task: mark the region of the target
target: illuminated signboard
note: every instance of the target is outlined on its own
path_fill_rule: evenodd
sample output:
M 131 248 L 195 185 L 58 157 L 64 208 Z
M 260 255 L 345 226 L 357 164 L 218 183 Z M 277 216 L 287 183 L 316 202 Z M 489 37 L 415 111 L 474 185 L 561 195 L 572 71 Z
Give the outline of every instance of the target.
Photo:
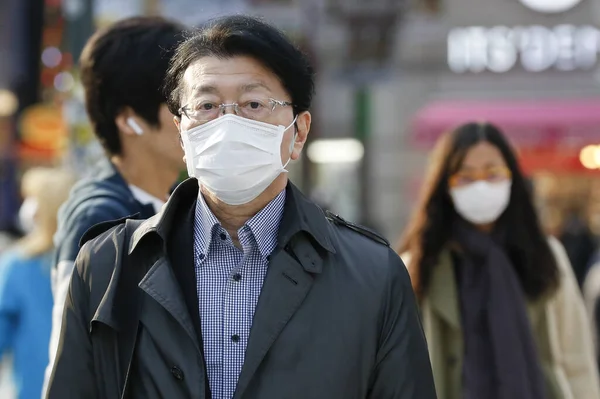
M 497 26 L 492 28 L 478 27 L 453 28 L 448 35 L 448 65 L 453 72 L 458 73 L 489 71 L 499 73 L 504 73 L 520 67 L 530 72 L 540 72 L 548 70 L 571 71 L 592 69 L 597 63 L 600 47 L 600 30 L 592 26 L 584 26 L 562 25 L 551 28 L 536 25 L 516 27 Z
M 527 7 L 535 11 L 545 13 L 558 13 L 567 11 L 571 9 L 581 2 L 581 0 L 520 0 L 521 3 Z

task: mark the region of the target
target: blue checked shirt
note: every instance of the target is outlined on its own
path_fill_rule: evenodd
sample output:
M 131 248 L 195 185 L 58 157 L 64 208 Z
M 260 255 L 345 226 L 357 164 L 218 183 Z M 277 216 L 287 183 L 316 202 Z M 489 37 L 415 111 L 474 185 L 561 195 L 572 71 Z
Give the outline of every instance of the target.
M 209 383 L 213 399 L 231 399 L 234 395 L 238 379 L 242 369 L 253 317 L 268 267 L 268 257 L 277 245 L 277 237 L 285 201 L 285 189 L 278 196 L 244 225 L 237 233 L 243 251 L 234 246 L 232 239 L 210 210 L 200 195 L 196 209 L 194 228 L 194 255 L 203 343 Z

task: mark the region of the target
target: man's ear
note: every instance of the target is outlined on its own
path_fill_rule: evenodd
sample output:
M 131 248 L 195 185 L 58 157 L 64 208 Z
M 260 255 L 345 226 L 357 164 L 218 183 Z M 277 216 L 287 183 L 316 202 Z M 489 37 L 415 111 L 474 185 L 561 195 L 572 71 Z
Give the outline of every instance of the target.
M 295 126 L 296 128 L 295 140 L 291 157 L 292 160 L 297 160 L 300 156 L 309 134 L 312 118 L 310 112 L 306 111 L 298 114 Z
M 181 117 L 177 116 L 174 116 L 173 119 L 173 121 L 178 130 L 181 131 Z
M 116 115 L 115 119 L 115 123 L 119 131 L 123 134 L 127 136 L 137 136 L 142 135 L 144 131 L 148 129 L 144 120 L 140 117 L 129 107 L 126 107 Z

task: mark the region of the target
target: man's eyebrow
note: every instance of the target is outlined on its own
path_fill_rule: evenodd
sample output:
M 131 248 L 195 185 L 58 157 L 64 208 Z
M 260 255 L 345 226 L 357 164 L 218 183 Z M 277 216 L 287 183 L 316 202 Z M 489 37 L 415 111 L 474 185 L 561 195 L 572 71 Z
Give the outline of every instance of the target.
M 252 82 L 254 83 L 249 83 L 242 86 L 241 85 L 240 91 L 245 92 L 253 91 L 254 90 L 260 88 L 265 89 L 270 92 L 271 92 L 271 90 L 265 83 L 261 82 Z
M 196 85 L 192 86 L 192 93 L 196 94 L 198 93 L 203 94 L 207 94 L 205 93 L 211 94 L 218 93 L 218 88 L 212 85 L 200 84 L 202 85 Z

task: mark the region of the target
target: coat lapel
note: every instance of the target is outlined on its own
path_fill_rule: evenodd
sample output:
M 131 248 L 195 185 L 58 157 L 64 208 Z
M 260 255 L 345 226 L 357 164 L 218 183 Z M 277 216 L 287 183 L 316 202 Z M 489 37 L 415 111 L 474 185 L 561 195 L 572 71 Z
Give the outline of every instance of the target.
M 440 256 L 440 260 L 433 272 L 428 294 L 432 309 L 453 328 L 457 330 L 461 330 L 461 323 L 459 310 L 458 295 L 455 274 L 453 268 L 451 255 L 449 251 L 445 251 Z
M 162 256 L 152 267 L 140 283 L 139 287 L 144 291 L 168 312 L 182 327 L 190 337 L 200 352 L 200 348 L 195 329 L 179 286 L 167 259 Z M 151 326 L 155 323 L 147 312 L 142 311 L 141 320 L 146 326 Z M 162 328 L 158 325 L 157 328 Z
M 200 342 L 198 338 L 199 320 L 190 316 L 190 308 L 195 308 L 195 285 L 182 284 L 178 281 L 191 279 L 193 275 L 193 235 L 193 221 L 192 217 L 198 193 L 198 185 L 196 179 L 190 179 L 179 185 L 167 203 L 158 214 L 144 222 L 133 234 L 129 244 L 129 255 L 135 254 L 138 249 L 144 253 L 144 258 L 150 258 L 155 260 L 152 266 L 139 284 L 140 288 L 170 314 L 182 327 L 200 351 Z M 147 325 L 157 324 L 142 310 L 141 321 Z M 183 244 L 187 245 L 186 252 L 177 254 Z M 173 241 L 180 238 L 186 234 L 190 237 L 180 242 Z M 177 262 L 177 269 L 172 268 L 170 260 Z M 186 292 L 185 298 L 182 291 Z
M 179 218 L 178 228 L 173 229 L 167 240 L 167 253 L 171 268 L 182 293 L 188 313 L 191 318 L 195 331 L 197 339 L 201 343 L 202 339 L 196 276 L 194 257 L 194 225 L 196 204 L 194 203 L 189 208 L 181 211 L 181 218 Z
M 280 227 L 278 242 L 278 248 L 271 259 L 268 271 L 255 312 L 246 353 L 244 365 L 238 382 L 234 399 L 241 399 L 269 350 L 303 302 L 311 288 L 316 275 L 322 272 L 324 260 L 328 253 L 336 253 L 327 233 L 328 223 L 320 208 L 304 199 L 291 183 L 287 188 L 286 206 Z
M 280 251 L 272 260 L 255 313 L 246 353 L 244 365 L 238 382 L 235 399 L 242 398 L 245 391 L 267 353 L 286 325 L 300 306 L 312 286 L 313 278 L 310 274 L 306 273 L 301 266 L 291 255 L 284 251 Z
M 330 225 L 321 209 L 305 198 L 290 182 L 286 189 L 286 202 L 278 236 L 278 246 L 273 254 L 254 316 L 243 368 L 238 382 L 235 399 L 242 398 L 244 394 L 268 352 L 294 314 L 298 310 L 311 288 L 314 276 L 322 271 L 325 257 L 336 252 L 330 237 Z M 200 345 L 195 333 L 193 320 L 186 308 L 186 301 L 168 259 L 163 254 L 146 275 L 139 286 L 144 291 L 177 320 L 198 347 Z M 136 230 L 130 242 L 129 253 L 133 253 L 141 242 L 156 234 L 165 242 L 172 233 L 172 228 L 181 228 L 179 209 L 189 210 L 195 203 L 198 193 L 198 182 L 194 179 L 189 179 L 178 186 L 166 205 L 160 213 L 143 224 Z M 178 243 L 170 248 L 179 247 L 182 243 Z M 151 324 L 152 320 L 141 320 Z M 194 303 L 188 300 L 188 307 Z

